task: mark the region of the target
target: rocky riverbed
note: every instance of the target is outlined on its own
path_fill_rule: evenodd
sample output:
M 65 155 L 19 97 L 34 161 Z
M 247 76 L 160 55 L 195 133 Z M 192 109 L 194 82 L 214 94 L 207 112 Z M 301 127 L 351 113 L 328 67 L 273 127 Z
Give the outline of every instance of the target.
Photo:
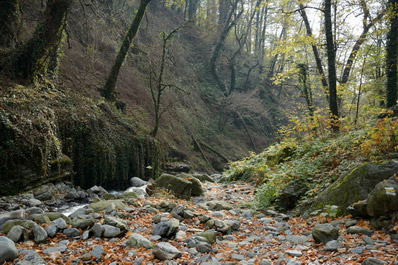
M 94 187 L 91 191 L 69 190 L 71 202 L 90 203 L 69 216 L 51 211 L 56 209 L 57 194 L 39 199 L 33 193 L 24 195 L 25 201 L 15 201 L 5 198 L 1 199 L 3 210 L 0 217 L 2 228 L 0 235 L 0 261 L 11 260 L 4 264 L 28 265 L 33 264 L 205 264 L 363 264 L 398 264 L 398 241 L 396 236 L 372 230 L 366 221 L 352 219 L 348 217 L 337 219 L 322 217 L 314 217 L 306 220 L 270 210 L 255 213 L 246 207 L 253 198 L 254 187 L 249 184 L 241 183 L 224 184 L 208 182 L 202 182 L 204 194 L 188 201 L 177 199 L 172 195 L 165 192 L 155 192 L 151 197 L 129 193 L 115 195 L 109 194 L 100 187 Z M 16 209 L 24 205 L 29 205 L 22 213 Z

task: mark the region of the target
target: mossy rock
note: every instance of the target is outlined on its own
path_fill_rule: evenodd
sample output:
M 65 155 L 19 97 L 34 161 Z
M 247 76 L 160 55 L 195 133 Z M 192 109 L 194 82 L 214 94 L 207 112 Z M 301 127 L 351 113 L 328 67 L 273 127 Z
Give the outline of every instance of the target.
M 2 229 L 3 233 L 7 234 L 12 228 L 13 227 L 18 225 L 23 227 L 28 230 L 32 230 L 35 226 L 39 226 L 36 223 L 30 220 L 15 219 L 13 220 L 9 220 L 5 222 L 2 226 Z
M 57 219 L 60 218 L 64 219 L 66 223 L 71 224 L 71 221 L 69 217 L 64 215 L 64 214 L 56 212 L 45 212 L 47 213 L 39 214 L 34 214 L 31 216 L 33 219 L 34 220 L 41 223 L 47 223 L 47 220 L 52 221 Z
M 287 146 L 281 149 L 280 149 L 273 154 L 268 154 L 266 164 L 269 166 L 273 166 L 285 161 L 291 156 L 292 156 L 294 149 L 291 147 Z
M 209 175 L 205 174 L 196 173 L 192 175 L 194 176 L 192 177 L 194 177 L 202 182 L 214 182 L 214 181 Z
M 337 205 L 339 208 L 338 215 L 347 214 L 347 207 L 360 200 L 365 200 L 369 194 L 379 182 L 389 178 L 395 173 L 398 172 L 398 162 L 392 161 L 388 161 L 378 165 L 370 163 L 365 163 L 359 166 L 346 175 L 341 177 L 319 195 L 315 198 L 308 212 L 311 212 L 317 209 L 321 209 L 326 205 Z
M 191 196 L 200 196 L 204 194 L 204 190 L 203 190 L 201 181 L 195 177 L 191 174 L 190 174 L 183 173 L 176 176 L 178 177 L 191 182 L 192 184 L 191 192 Z
M 112 203 L 115 205 L 116 209 L 119 209 L 127 207 L 127 205 L 122 201 L 124 200 L 103 200 L 105 201 L 100 201 L 93 203 L 89 205 L 89 208 L 91 208 L 96 212 L 103 211 L 107 209 Z
M 388 215 L 394 212 L 398 211 L 398 180 L 394 175 L 392 178 L 383 181 L 376 185 L 376 186 L 373 190 L 369 195 L 367 199 L 367 213 L 372 217 L 378 217 Z
M 191 198 L 192 186 L 193 186 L 192 182 L 176 176 L 168 174 L 162 174 L 152 185 L 148 185 L 147 189 L 148 195 L 152 195 L 156 189 L 161 188 L 159 189 L 164 189 L 174 194 L 176 197 L 188 200 Z

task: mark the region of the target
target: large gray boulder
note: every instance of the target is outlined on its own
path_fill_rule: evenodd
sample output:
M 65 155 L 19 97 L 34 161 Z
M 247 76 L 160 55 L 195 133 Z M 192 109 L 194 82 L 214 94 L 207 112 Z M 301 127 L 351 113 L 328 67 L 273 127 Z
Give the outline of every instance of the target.
M 154 235 L 158 235 L 162 237 L 169 238 L 173 236 L 178 232 L 179 226 L 180 223 L 178 219 L 173 218 L 169 219 L 170 220 L 160 222 L 153 227 L 152 234 Z
M 193 185 L 191 181 L 185 180 L 176 176 L 168 174 L 163 174 L 157 179 L 156 179 L 154 183 L 150 185 L 148 185 L 146 190 L 149 195 L 153 195 L 157 188 L 158 189 L 164 189 L 172 193 L 177 197 L 183 199 L 189 200 L 191 197 L 192 187 Z
M 298 181 L 293 181 L 287 184 L 288 185 L 284 188 L 283 188 L 280 194 L 277 199 L 279 208 L 283 210 L 290 210 L 294 208 L 301 197 L 306 193 L 308 189 L 304 182 L 302 181 L 296 180 Z
M 398 178 L 394 176 L 389 179 L 383 181 L 376 185 L 376 186 L 373 190 L 369 195 L 367 199 L 367 213 L 372 217 L 377 217 L 390 214 L 394 212 L 398 211 Z
M 141 187 L 148 184 L 149 183 L 137 177 L 133 177 L 130 179 L 130 183 L 132 187 Z
M 398 162 L 392 160 L 379 164 L 365 163 L 359 166 L 346 175 L 341 177 L 315 198 L 308 212 L 323 208 L 326 205 L 335 205 L 339 206 L 338 215 L 345 214 L 348 206 L 360 200 L 365 200 L 370 192 L 374 189 L 377 184 L 382 181 L 391 177 L 394 173 L 398 172 Z
M 337 239 L 339 235 L 338 232 L 338 228 L 337 228 L 330 224 L 316 224 L 312 230 L 312 235 L 316 243 L 326 243 L 330 241 L 335 240 Z
M 18 251 L 16 247 L 14 242 L 8 238 L 3 236 L 1 236 L 0 239 L 0 264 L 2 264 L 7 261 L 12 261 L 18 257 Z
M 191 196 L 200 196 L 204 194 L 204 190 L 203 190 L 201 181 L 200 180 L 196 178 L 191 174 L 190 174 L 183 173 L 176 176 L 178 177 L 191 182 L 192 183 L 191 192 Z

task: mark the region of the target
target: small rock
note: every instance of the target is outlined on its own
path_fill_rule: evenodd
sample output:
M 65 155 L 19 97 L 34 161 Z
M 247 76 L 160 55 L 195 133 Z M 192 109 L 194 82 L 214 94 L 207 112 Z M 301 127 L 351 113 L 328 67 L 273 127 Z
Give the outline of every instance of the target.
M 52 238 L 55 237 L 56 234 L 58 230 L 56 226 L 57 225 L 52 224 L 48 226 L 45 229 L 45 230 L 47 233 L 48 237 Z
M 384 265 L 388 264 L 387 262 L 371 257 L 368 258 L 361 263 L 363 265 Z
M 149 183 L 137 177 L 134 177 L 130 179 L 130 183 L 132 187 L 141 187 L 148 184 Z
M 180 232 L 179 230 L 176 234 L 176 239 L 177 241 L 181 241 L 185 239 L 187 235 L 186 232 L 180 230 Z
M 206 239 L 208 243 L 213 244 L 217 241 L 216 240 L 217 232 L 214 230 L 208 230 L 206 231 L 197 233 L 196 235 L 202 237 Z
M 102 237 L 104 230 L 103 226 L 99 223 L 97 223 L 90 229 L 90 233 L 92 233 L 94 237 L 100 237 L 98 238 Z
M 312 230 L 312 235 L 316 243 L 320 243 L 321 242 L 326 243 L 329 241 L 334 240 L 338 238 L 338 229 L 333 226 L 330 224 L 316 224 Z
M 363 234 L 369 236 L 371 236 L 373 233 L 373 231 L 369 229 L 357 226 L 352 226 L 350 227 L 345 231 L 349 234 Z
M 231 256 L 232 259 L 237 259 L 235 260 L 241 261 L 245 260 L 245 257 L 243 255 L 239 254 L 232 253 Z
M 83 261 L 90 261 L 92 257 L 93 256 L 89 253 L 86 253 L 84 254 L 79 258 Z
M 101 257 L 104 253 L 104 247 L 101 245 L 98 245 L 94 246 L 93 250 L 90 252 L 91 256 L 95 257 L 97 260 L 101 259 Z
M 16 247 L 15 248 L 15 243 L 10 239 L 6 237 L 2 236 L 0 238 L 0 264 L 2 264 L 7 261 L 12 261 L 18 257 L 18 251 Z
M 42 243 L 45 242 L 48 236 L 47 233 L 41 226 L 37 225 L 35 226 L 34 226 L 32 230 L 34 241 L 34 242 L 38 243 Z
M 150 249 L 154 247 L 153 243 L 152 243 L 142 235 L 136 233 L 132 233 L 129 238 L 127 242 L 127 245 L 131 247 L 138 247 L 136 248 L 145 247 L 146 249 Z
M 202 242 L 197 245 L 196 246 L 196 250 L 201 253 L 207 253 L 212 252 L 212 248 L 210 244 L 205 242 Z
M 50 223 L 54 225 L 59 229 L 61 229 L 61 230 L 66 228 L 67 226 L 67 225 L 66 221 L 62 218 L 58 218 L 54 220 Z
M 347 219 L 343 221 L 345 222 L 344 223 L 347 228 L 348 228 L 357 224 L 358 223 L 357 220 L 353 219 Z
M 47 264 L 41 257 L 41 256 L 34 251 L 32 250 L 28 250 L 20 249 L 20 253 L 22 254 L 23 258 L 23 260 L 22 261 L 26 263 L 24 264 L 35 265 L 47 265 Z
M 158 243 L 154 246 L 153 253 L 155 257 L 161 260 L 168 260 L 180 257 L 182 256 L 182 253 L 176 248 L 170 244 L 169 243 L 161 242 L 162 243 Z
M 113 226 L 107 225 L 103 225 L 104 230 L 103 237 L 107 238 L 111 238 L 116 237 L 122 234 L 122 231 L 118 228 Z
M 362 238 L 362 240 L 365 244 L 370 245 L 374 245 L 374 243 L 372 239 L 370 237 L 366 236 Z
M 20 241 L 24 231 L 24 228 L 22 226 L 18 225 L 17 225 L 13 227 L 12 227 L 10 231 L 7 233 L 7 237 L 12 240 L 12 241 L 16 243 Z
M 342 248 L 342 247 L 337 240 L 334 240 L 327 242 L 324 248 L 325 250 L 330 251 L 336 251 L 340 248 Z
M 63 230 L 63 232 L 67 237 L 71 238 L 75 237 L 80 236 L 80 231 L 78 229 L 74 228 L 67 228 Z
M 356 247 L 358 248 L 351 249 L 351 251 L 352 253 L 361 254 L 363 253 L 364 249 L 363 247 Z
M 302 252 L 298 250 L 286 250 L 286 254 L 297 257 L 301 257 L 302 256 Z
M 47 255 L 51 255 L 49 254 L 56 252 L 60 252 L 62 253 L 66 251 L 67 247 L 64 245 L 58 245 L 60 246 L 51 247 L 43 250 L 43 254 Z

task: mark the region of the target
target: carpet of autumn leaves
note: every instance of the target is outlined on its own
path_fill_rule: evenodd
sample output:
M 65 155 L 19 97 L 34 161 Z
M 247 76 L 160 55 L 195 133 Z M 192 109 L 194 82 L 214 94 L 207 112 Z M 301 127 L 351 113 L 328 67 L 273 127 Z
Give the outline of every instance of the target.
M 389 264 L 394 264 L 398 256 L 398 244 L 392 241 L 390 236 L 381 231 L 375 231 L 371 237 L 377 247 L 376 250 L 364 250 L 360 255 L 350 251 L 362 244 L 363 235 L 345 233 L 344 220 L 351 216 L 334 219 L 323 217 L 316 217 L 306 220 L 299 217 L 291 218 L 285 222 L 292 235 L 303 235 L 310 236 L 312 227 L 319 223 L 341 222 L 340 227 L 340 234 L 341 248 L 333 252 L 323 250 L 325 244 L 317 244 L 311 239 L 305 244 L 296 244 L 280 238 L 287 235 L 283 231 L 279 231 L 279 236 L 266 237 L 269 232 L 265 228 L 260 218 L 267 218 L 266 214 L 257 213 L 250 217 L 235 216 L 229 211 L 223 211 L 224 218 L 238 218 L 241 224 L 240 230 L 232 233 L 234 240 L 224 240 L 224 236 L 219 232 L 216 243 L 212 245 L 213 251 L 210 255 L 215 257 L 223 263 L 248 264 L 233 258 L 233 254 L 243 254 L 252 252 L 256 249 L 254 260 L 250 264 L 260 264 L 263 259 L 275 264 L 285 264 L 281 257 L 296 261 L 299 264 L 359 264 L 367 258 L 372 257 L 385 261 Z M 17 244 L 17 248 L 34 250 L 49 264 L 109 264 L 113 262 L 120 264 L 135 264 L 136 260 L 141 262 L 137 264 L 165 264 L 153 256 L 152 250 L 143 248 L 135 249 L 134 255 L 128 253 L 134 249 L 122 244 L 132 232 L 128 232 L 123 237 L 115 239 L 94 239 L 82 240 L 77 238 L 69 239 L 62 233 L 58 233 L 56 237 L 43 244 L 37 245 L 31 241 Z M 157 196 L 139 200 L 131 212 L 121 210 L 129 224 L 130 230 L 149 238 L 153 227 L 152 218 L 157 213 L 150 213 L 142 210 L 144 205 L 159 205 L 162 201 L 173 202 L 178 205 L 185 205 L 186 209 L 205 215 L 212 215 L 211 211 L 202 209 L 193 201 L 178 200 L 168 196 Z M 205 183 L 206 194 L 204 200 L 224 199 L 233 205 L 235 209 L 243 208 L 253 197 L 253 187 L 247 184 L 215 184 Z M 181 257 L 174 260 L 177 264 L 194 264 L 198 257 L 205 254 L 194 255 L 187 252 L 187 246 L 182 242 L 183 238 L 167 241 L 184 253 Z M 182 220 L 185 226 L 186 238 L 190 237 L 200 230 L 205 230 L 204 224 L 198 222 L 197 218 Z M 104 253 L 100 260 L 93 257 L 85 262 L 81 260 L 84 254 L 88 253 L 97 245 L 103 245 Z M 63 253 L 57 252 L 47 255 L 43 251 L 50 247 L 56 246 L 61 240 L 70 240 L 67 244 L 67 251 Z M 301 250 L 302 256 L 292 256 L 287 253 L 287 250 Z M 368 221 L 359 220 L 357 226 L 370 228 Z M 271 221 L 268 225 L 275 225 L 279 222 L 272 217 L 268 217 Z

